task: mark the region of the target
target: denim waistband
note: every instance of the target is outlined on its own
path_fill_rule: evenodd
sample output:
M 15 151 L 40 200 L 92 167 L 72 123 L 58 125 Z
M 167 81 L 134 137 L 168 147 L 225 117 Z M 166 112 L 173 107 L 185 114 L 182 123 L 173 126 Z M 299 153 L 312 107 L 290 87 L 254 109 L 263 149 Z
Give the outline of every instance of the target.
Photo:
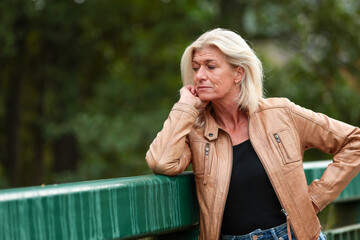
M 221 235 L 221 239 L 226 240 L 253 240 L 280 239 L 284 236 L 288 236 L 287 228 L 287 224 L 285 221 L 285 223 L 275 227 L 268 229 L 265 230 L 257 229 L 250 233 L 245 235 Z

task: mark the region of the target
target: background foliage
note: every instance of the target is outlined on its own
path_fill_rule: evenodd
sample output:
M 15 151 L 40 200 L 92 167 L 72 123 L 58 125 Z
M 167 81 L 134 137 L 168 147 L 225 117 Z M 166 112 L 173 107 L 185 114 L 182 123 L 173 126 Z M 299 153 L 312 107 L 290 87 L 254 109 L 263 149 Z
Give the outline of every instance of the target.
M 21 186 L 145 174 L 150 173 L 144 159 L 145 153 L 150 143 L 160 129 L 172 105 L 178 98 L 178 90 L 181 86 L 179 64 L 183 49 L 203 32 L 215 27 L 229 28 L 236 31 L 249 41 L 263 62 L 265 71 L 265 86 L 268 97 L 275 96 L 287 97 L 298 104 L 354 125 L 360 126 L 360 83 L 359 79 L 360 53 L 360 2 L 355 0 L 309 0 L 273 1 L 207 0 L 159 1 L 133 0 L 129 1 L 101 0 L 48 1 L 44 0 L 2 0 L 0 7 L 0 187 Z M 306 160 L 327 158 L 328 156 L 311 150 L 306 156 Z

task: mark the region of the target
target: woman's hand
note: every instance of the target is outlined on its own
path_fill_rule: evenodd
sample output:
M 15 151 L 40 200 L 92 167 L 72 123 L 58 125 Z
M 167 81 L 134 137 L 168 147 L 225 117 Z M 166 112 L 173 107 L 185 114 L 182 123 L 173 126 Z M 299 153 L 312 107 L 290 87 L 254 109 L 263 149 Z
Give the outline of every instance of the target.
M 209 102 L 204 102 L 200 100 L 199 96 L 197 94 L 194 86 L 192 85 L 188 85 L 183 87 L 180 89 L 180 97 L 179 102 L 183 103 L 188 104 L 195 107 L 195 108 L 200 109 L 205 108 L 208 103 Z

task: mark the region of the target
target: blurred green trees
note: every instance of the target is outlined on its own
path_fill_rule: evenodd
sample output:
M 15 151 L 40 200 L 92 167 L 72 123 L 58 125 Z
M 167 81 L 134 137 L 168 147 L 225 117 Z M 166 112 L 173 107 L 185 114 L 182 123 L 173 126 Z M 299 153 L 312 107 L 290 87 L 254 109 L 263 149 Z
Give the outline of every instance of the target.
M 215 27 L 223 27 L 235 30 L 248 40 L 264 63 L 266 96 L 284 96 L 301 105 L 355 125 L 360 125 L 360 83 L 359 79 L 360 63 L 360 34 L 360 2 L 354 0 L 282 1 L 192 0 L 176 1 L 166 0 L 158 1 L 133 0 L 129 1 L 101 0 L 86 1 L 6 0 L 0 3 L 0 187 L 18 186 L 134 175 L 150 173 L 143 158 L 148 146 L 161 127 L 172 105 L 178 98 L 178 90 L 181 86 L 179 64 L 183 49 L 201 33 Z M 325 157 L 317 152 L 311 152 L 306 159 L 317 159 Z

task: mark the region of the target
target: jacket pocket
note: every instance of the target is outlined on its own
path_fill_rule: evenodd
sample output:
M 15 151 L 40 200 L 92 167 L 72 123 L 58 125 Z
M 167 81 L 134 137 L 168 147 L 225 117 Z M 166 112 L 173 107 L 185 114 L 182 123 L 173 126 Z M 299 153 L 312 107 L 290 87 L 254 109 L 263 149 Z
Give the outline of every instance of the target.
M 192 157 L 192 161 L 193 171 L 195 175 L 202 176 L 204 177 L 204 184 L 208 183 L 207 182 L 207 179 L 211 173 L 213 157 L 212 150 L 212 144 L 208 142 L 200 140 L 195 140 L 190 143 L 193 159 Z
M 272 133 L 271 132 L 270 137 L 275 145 L 281 157 L 284 164 L 287 164 L 300 161 L 301 160 L 301 156 L 298 151 L 299 147 L 296 146 L 295 141 L 296 143 L 295 138 L 292 134 L 289 129 L 284 129 Z

